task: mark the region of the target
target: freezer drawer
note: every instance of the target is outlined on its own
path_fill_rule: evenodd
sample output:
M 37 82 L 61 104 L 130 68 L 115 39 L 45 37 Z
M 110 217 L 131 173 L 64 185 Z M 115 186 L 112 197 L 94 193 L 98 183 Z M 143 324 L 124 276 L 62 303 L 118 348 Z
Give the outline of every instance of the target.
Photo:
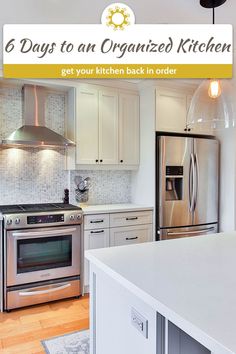
M 80 280 L 65 280 L 62 282 L 58 282 L 51 284 L 43 285 L 34 287 L 30 286 L 27 288 L 16 290 L 10 291 L 12 290 L 7 289 L 7 298 L 6 309 L 8 310 L 32 305 L 66 298 L 79 296 L 81 294 L 80 287 Z
M 214 234 L 218 232 L 218 224 L 208 224 L 210 225 L 197 226 L 178 228 L 160 229 L 158 232 L 160 240 L 167 240 L 181 238 L 197 236 L 201 236 L 210 234 Z

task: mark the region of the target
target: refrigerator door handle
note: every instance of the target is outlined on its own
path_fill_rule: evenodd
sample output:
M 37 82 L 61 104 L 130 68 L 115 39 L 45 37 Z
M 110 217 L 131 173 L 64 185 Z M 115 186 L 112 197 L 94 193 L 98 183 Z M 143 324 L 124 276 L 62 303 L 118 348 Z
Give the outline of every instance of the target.
M 177 236 L 192 235 L 196 235 L 205 234 L 211 232 L 215 230 L 215 227 L 211 227 L 207 228 L 199 230 L 192 231 L 180 232 L 167 232 L 167 236 Z
M 196 153 L 194 156 L 195 172 L 195 182 L 194 199 L 194 204 L 193 211 L 195 211 L 198 197 L 199 181 L 199 168 L 198 157 Z
M 189 177 L 189 208 L 190 212 L 193 212 L 194 208 L 194 203 L 195 179 L 196 175 L 195 174 L 195 166 L 194 155 L 192 152 L 190 155 L 190 160 Z

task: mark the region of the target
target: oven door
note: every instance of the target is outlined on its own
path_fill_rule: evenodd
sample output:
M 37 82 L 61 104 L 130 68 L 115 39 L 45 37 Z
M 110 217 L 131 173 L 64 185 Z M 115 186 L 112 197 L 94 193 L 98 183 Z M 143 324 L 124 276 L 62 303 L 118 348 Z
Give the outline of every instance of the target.
M 69 227 L 60 227 L 14 230 L 7 232 L 7 286 L 11 286 L 36 282 L 46 280 L 62 278 L 76 275 L 80 275 L 81 253 L 81 230 L 79 225 Z

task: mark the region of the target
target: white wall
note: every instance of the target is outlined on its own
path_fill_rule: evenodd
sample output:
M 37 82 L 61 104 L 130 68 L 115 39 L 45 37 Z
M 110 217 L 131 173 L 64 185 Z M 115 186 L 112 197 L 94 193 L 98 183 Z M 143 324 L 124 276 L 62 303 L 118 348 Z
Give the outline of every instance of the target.
M 147 204 L 154 207 L 155 205 L 155 91 L 153 87 L 141 89 L 140 94 L 140 165 L 138 171 L 133 171 L 132 176 L 132 185 L 131 190 L 132 202 L 139 204 Z
M 219 202 L 220 206 L 219 210 L 220 214 L 220 231 L 228 231 L 235 230 L 236 201 L 235 196 L 236 188 L 235 184 L 236 174 L 236 128 L 232 129 L 226 129 L 215 133 L 217 137 L 220 141 L 221 146 L 220 161 L 220 189 Z

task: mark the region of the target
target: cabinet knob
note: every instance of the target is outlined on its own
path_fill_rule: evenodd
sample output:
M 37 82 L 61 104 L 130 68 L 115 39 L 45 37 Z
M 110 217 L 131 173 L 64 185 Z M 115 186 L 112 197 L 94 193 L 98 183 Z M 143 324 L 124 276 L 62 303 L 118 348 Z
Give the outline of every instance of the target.
M 97 159 L 94 161 L 97 163 L 100 161 Z
M 185 128 L 184 131 L 187 131 L 187 128 Z
M 101 160 L 100 158 L 100 162 L 103 162 L 102 158 Z
M 123 163 L 123 160 L 120 160 L 120 163 Z
M 191 128 L 188 128 L 188 131 L 191 131 Z

